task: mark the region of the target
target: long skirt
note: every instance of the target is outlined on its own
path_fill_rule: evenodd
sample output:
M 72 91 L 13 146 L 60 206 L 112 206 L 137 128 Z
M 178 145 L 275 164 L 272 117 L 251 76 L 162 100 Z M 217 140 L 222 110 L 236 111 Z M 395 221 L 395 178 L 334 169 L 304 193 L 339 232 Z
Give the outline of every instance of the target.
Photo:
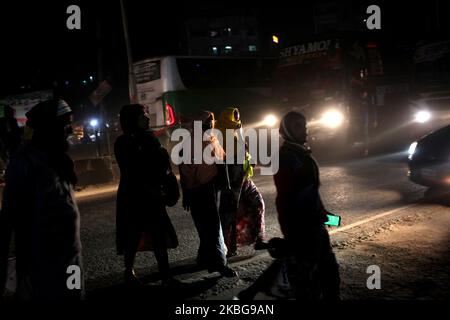
M 235 253 L 237 249 L 237 246 L 244 246 L 253 244 L 259 239 L 264 239 L 265 233 L 265 204 L 262 195 L 259 191 L 254 183 L 251 179 L 245 179 L 242 184 L 240 189 L 235 190 L 236 197 L 239 205 L 233 210 L 221 210 L 222 215 L 221 216 L 224 232 L 225 243 L 228 249 L 229 253 Z
M 117 253 L 121 256 L 124 252 L 149 251 L 155 251 L 155 249 L 163 249 L 176 248 L 178 245 L 178 239 L 174 228 L 169 217 L 164 204 L 157 199 L 148 199 L 148 203 L 146 207 L 142 206 L 142 201 L 138 203 L 134 198 L 126 197 L 128 193 L 122 193 L 120 189 L 117 201 L 116 224 L 116 241 Z

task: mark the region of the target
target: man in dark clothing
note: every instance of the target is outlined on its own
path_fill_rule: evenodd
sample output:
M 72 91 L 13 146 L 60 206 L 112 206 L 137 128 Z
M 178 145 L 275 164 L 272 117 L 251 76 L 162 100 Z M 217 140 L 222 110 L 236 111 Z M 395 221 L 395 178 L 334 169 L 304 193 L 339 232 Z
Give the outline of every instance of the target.
M 72 130 L 71 125 L 72 111 L 65 101 L 54 99 L 37 104 L 27 114 L 27 125 L 34 131 L 31 141 L 15 153 L 10 160 L 6 172 L 6 184 L 0 218 L 0 293 L 3 293 L 11 235 L 14 234 L 17 281 L 16 297 L 21 300 L 48 301 L 58 301 L 79 300 L 83 293 L 83 279 L 81 267 L 81 246 L 79 228 L 79 212 L 75 200 L 73 189 L 76 179 L 73 162 L 67 154 L 68 146 L 67 139 Z
M 280 227 L 293 258 L 289 259 L 288 272 L 297 299 L 338 299 L 340 282 L 337 262 L 331 248 L 329 236 L 324 224 L 327 220 L 327 212 L 323 205 L 319 191 L 320 182 L 319 177 L 319 168 L 310 151 L 305 145 L 307 138 L 306 120 L 302 114 L 295 112 L 290 112 L 282 120 L 280 126 L 280 133 L 284 141 L 279 153 L 279 170 L 274 177 L 277 192 L 276 203 Z

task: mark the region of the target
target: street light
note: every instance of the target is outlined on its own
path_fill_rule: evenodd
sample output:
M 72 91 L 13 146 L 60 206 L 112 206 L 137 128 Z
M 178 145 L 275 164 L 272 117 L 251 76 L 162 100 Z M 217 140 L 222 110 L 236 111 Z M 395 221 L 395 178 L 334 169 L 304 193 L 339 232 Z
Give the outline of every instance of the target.
M 95 131 L 95 129 L 98 125 L 98 120 L 94 118 L 95 119 L 91 119 L 90 122 L 90 127 L 91 125 L 94 129 Z

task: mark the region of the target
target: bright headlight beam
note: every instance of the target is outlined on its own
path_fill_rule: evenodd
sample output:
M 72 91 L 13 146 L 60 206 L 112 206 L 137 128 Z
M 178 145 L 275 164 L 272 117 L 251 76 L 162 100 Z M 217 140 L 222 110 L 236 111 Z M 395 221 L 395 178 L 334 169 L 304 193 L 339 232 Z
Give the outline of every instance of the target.
M 430 120 L 431 117 L 431 113 L 427 111 L 418 111 L 415 115 L 415 122 L 422 123 L 424 123 Z
M 265 125 L 271 127 L 275 126 L 278 120 L 277 117 L 271 114 L 270 114 L 266 116 L 265 115 L 264 121 L 263 119 Z
M 412 160 L 413 157 L 417 147 L 417 142 L 418 141 L 414 142 L 410 145 L 408 152 L 408 159 L 411 160 Z
M 417 142 L 413 142 L 410 146 L 408 152 L 408 153 L 411 157 L 415 152 L 417 146 Z
M 328 127 L 332 128 L 336 128 L 340 126 L 343 122 L 344 118 L 343 114 L 339 111 L 335 110 L 330 110 L 326 112 L 322 115 L 321 122 Z

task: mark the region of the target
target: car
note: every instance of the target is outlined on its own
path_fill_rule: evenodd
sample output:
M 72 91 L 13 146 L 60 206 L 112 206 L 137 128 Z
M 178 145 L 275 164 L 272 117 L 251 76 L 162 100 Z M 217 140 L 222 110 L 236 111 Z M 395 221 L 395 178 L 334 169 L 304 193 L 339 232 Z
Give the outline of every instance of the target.
M 450 125 L 446 126 L 433 132 L 432 132 L 412 143 L 409 149 L 408 163 L 409 167 L 409 172 L 408 174 L 411 181 L 424 186 L 433 187 L 450 187 Z

